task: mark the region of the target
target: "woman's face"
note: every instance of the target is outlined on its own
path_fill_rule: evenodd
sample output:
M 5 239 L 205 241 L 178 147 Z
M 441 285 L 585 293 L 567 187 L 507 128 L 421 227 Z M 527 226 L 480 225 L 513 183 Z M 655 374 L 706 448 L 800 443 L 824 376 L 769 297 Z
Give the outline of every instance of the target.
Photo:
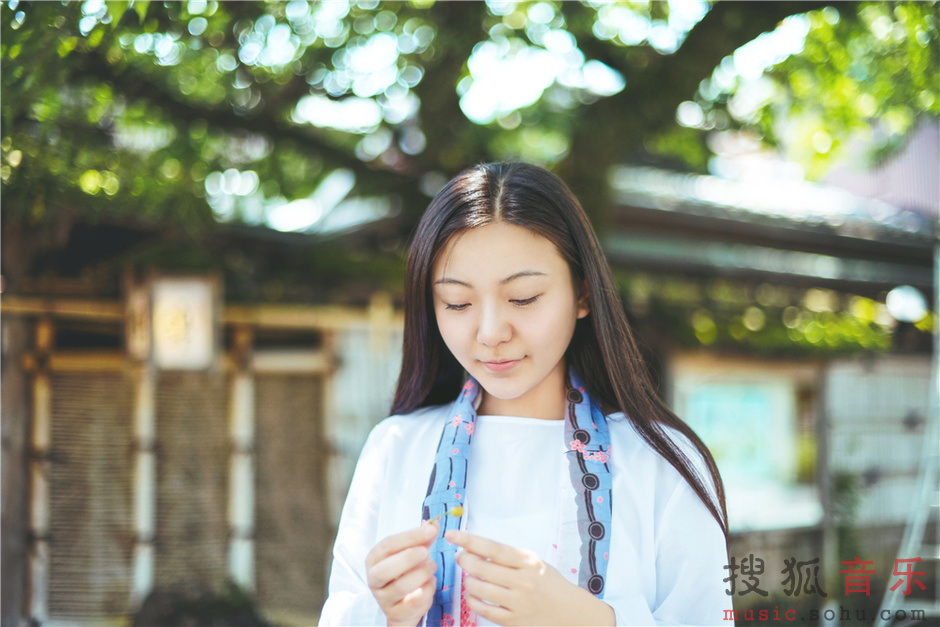
M 576 291 L 567 262 L 549 240 L 526 229 L 504 221 L 460 232 L 447 243 L 432 268 L 433 301 L 437 323 L 444 342 L 461 365 L 481 384 L 485 393 L 479 413 L 563 419 L 566 369 L 564 355 L 574 332 L 576 320 L 588 314 L 587 300 Z

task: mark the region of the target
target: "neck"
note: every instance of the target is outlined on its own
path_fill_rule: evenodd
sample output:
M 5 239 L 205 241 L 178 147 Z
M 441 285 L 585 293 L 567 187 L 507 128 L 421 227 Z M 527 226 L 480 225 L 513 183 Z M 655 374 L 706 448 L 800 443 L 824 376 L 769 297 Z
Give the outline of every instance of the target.
M 525 417 L 546 420 L 563 420 L 565 415 L 566 399 L 566 386 L 567 370 L 563 360 L 558 366 L 549 373 L 540 383 L 517 398 L 507 399 L 498 398 L 482 390 L 483 397 L 478 410 L 478 415 L 493 415 Z

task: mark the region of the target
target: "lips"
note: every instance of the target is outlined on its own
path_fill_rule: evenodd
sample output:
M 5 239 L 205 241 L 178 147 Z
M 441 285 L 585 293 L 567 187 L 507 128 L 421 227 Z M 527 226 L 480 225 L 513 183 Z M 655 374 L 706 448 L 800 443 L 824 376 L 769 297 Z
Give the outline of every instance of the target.
M 487 361 L 483 362 L 484 366 L 491 371 L 496 372 L 503 372 L 511 369 L 522 360 L 500 360 L 498 361 Z

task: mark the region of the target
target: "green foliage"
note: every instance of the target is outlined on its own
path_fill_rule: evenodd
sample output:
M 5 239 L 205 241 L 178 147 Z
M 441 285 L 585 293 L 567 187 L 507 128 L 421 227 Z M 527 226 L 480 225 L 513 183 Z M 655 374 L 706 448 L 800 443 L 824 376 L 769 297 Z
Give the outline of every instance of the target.
M 865 351 L 882 351 L 890 349 L 894 322 L 883 304 L 865 297 L 816 288 L 802 289 L 767 283 L 756 284 L 719 278 L 701 281 L 671 277 L 652 277 L 639 273 L 619 278 L 619 282 L 634 316 L 656 320 L 671 330 L 671 341 L 686 348 L 704 347 L 768 355 L 827 355 Z
M 921 118 L 940 116 L 940 39 L 937 1 L 920 2 L 867 2 L 856 5 L 835 5 L 805 14 L 808 29 L 802 51 L 776 64 L 761 80 L 748 86 L 740 78 L 730 90 L 714 91 L 714 79 L 699 92 L 699 101 L 707 113 L 728 112 L 723 118 L 754 129 L 767 141 L 779 143 L 789 158 L 803 164 L 811 178 L 819 178 L 834 160 L 848 158 L 860 142 L 872 146 L 860 166 L 877 165 L 905 146 L 907 137 Z M 761 94 L 757 109 L 728 106 L 744 88 Z
M 110 79 L 109 71 L 121 71 L 124 52 L 114 38 L 113 25 L 120 16 L 102 15 L 107 19 L 84 37 L 73 24 L 80 21 L 82 4 L 21 3 L 11 20 L 9 4 L 3 8 L 3 40 L 17 43 L 3 51 L 3 103 L 2 130 L 5 160 L 11 167 L 0 173 L 7 212 L 32 224 L 51 224 L 61 212 L 79 213 L 92 219 L 104 212 L 133 212 L 142 218 L 179 220 L 196 225 L 209 219 L 196 182 L 186 180 L 194 156 L 179 138 L 178 123 L 166 111 L 144 100 L 128 98 Z M 118 139 L 117 130 L 144 128 L 152 144 L 145 149 L 120 144 L 133 139 L 131 132 Z M 8 158 L 14 153 L 20 156 L 15 166 Z
M 650 136 L 645 143 L 646 149 L 652 154 L 671 159 L 679 163 L 683 163 L 698 171 L 706 171 L 709 157 L 711 156 L 702 134 L 692 129 L 677 126 L 669 131 L 658 135 Z
M 418 216 L 444 180 L 475 161 L 524 158 L 553 168 L 575 189 L 599 230 L 604 231 L 611 165 L 653 159 L 681 169 L 704 170 L 711 154 L 701 131 L 743 123 L 774 139 L 786 118 L 797 128 L 792 153 L 820 166 L 836 155 L 847 137 L 879 120 L 883 155 L 899 145 L 920 116 L 938 114 L 936 3 L 871 3 L 822 9 L 824 2 L 703 3 L 579 2 L 396 2 L 332 0 L 328 2 L 23 2 L 0 3 L 0 182 L 4 202 L 3 223 L 25 239 L 20 250 L 39 255 L 54 248 L 73 221 L 117 223 L 194 234 L 233 224 L 264 226 L 284 206 L 299 200 L 325 214 L 346 200 L 392 199 L 371 246 L 378 252 L 355 261 L 322 253 L 315 267 L 394 278 L 401 272 L 396 264 Z M 797 11 L 810 11 L 806 49 L 778 64 L 770 76 L 778 90 L 756 118 L 737 123 L 726 111 L 742 84 L 714 94 L 700 87 L 733 52 Z M 767 325 L 761 332 L 749 331 L 746 309 L 697 315 L 693 308 L 682 321 L 694 341 L 780 343 L 884 346 L 878 325 L 857 327 L 817 312 L 792 327 L 782 323 L 783 310 L 761 307 Z M 503 102 L 505 88 L 492 90 L 479 101 L 494 110 L 474 111 L 464 96 L 489 78 L 478 66 L 486 55 L 507 61 L 540 54 L 547 72 L 522 101 Z M 679 126 L 676 107 L 694 98 L 704 110 L 701 129 Z M 355 180 L 347 196 L 332 197 L 324 182 L 338 174 Z M 197 265 L 212 255 L 180 255 Z M 16 274 L 8 265 L 4 276 L 15 284 Z
M 400 3 L 336 0 L 325 3 L 273 2 L 13 2 L 2 4 L 2 102 L 0 179 L 7 210 L 4 218 L 48 228 L 63 216 L 177 223 L 194 230 L 213 225 L 220 219 L 263 224 L 272 206 L 309 196 L 330 173 L 342 167 L 356 174 L 355 196 L 395 194 L 404 209 L 398 234 L 407 233 L 436 182 L 479 160 L 520 158 L 553 166 L 580 191 L 588 210 L 599 215 L 607 200 L 604 183 L 607 167 L 653 153 L 703 170 L 709 154 L 702 138 L 676 125 L 675 110 L 726 55 L 799 8 L 809 10 L 819 3 L 720 3 L 716 5 L 618 2 Z M 875 4 L 833 22 L 833 9 L 810 14 L 813 25 L 805 52 L 778 66 L 777 75 L 791 94 L 787 107 L 798 119 L 838 121 L 829 131 L 834 143 L 871 116 L 881 116 L 894 139 L 904 133 L 922 111 L 937 112 L 935 4 Z M 485 47 L 506 58 L 530 54 L 555 55 L 550 68 L 569 67 L 531 94 L 529 103 L 504 104 L 491 121 L 472 122 L 462 96 L 481 78 L 472 73 L 471 54 Z M 258 186 L 217 208 L 211 193 L 213 173 L 251 173 Z M 581 74 L 588 69 L 607 77 L 607 88 L 590 87 Z M 382 46 L 393 46 L 388 66 L 373 66 Z M 769 129 L 777 118 L 768 110 L 761 123 Z M 874 100 L 857 97 L 863 87 Z M 819 65 L 819 54 L 834 61 Z
M 6 167 L 0 174 L 10 217 L 19 217 L 33 224 L 49 224 L 61 212 L 76 212 L 87 217 L 104 213 L 133 220 L 150 218 L 197 227 L 215 223 L 206 197 L 205 180 L 210 172 L 253 170 L 258 180 L 271 183 L 262 192 L 291 199 L 306 197 L 332 168 L 361 164 L 353 154 L 359 135 L 294 125 L 290 119 L 299 99 L 311 92 L 317 69 L 330 64 L 338 44 L 352 40 L 349 30 L 359 17 L 377 14 L 352 6 L 341 25 L 342 41 L 308 35 L 304 46 L 299 20 L 287 29 L 286 4 L 194 2 L 186 3 L 23 3 L 3 5 L 3 41 L 13 43 L 2 47 L 4 93 L 2 131 Z M 265 35 L 290 33 L 284 58 L 246 63 L 246 49 Z M 414 9 L 402 7 L 390 17 L 392 32 L 403 32 Z M 421 55 L 417 50 L 400 61 Z
M 857 19 L 841 18 L 834 8 L 810 14 L 811 27 L 804 54 L 789 59 L 775 68 L 774 75 L 787 92 L 790 115 L 793 119 L 791 156 L 810 165 L 810 172 L 822 173 L 830 160 L 827 153 L 844 154 L 845 142 L 858 133 L 877 136 L 876 148 L 869 156 L 873 164 L 888 157 L 904 145 L 904 139 L 922 115 L 937 116 L 940 112 L 940 77 L 937 72 L 937 60 L 940 53 L 936 2 L 886 3 L 865 3 L 859 10 Z

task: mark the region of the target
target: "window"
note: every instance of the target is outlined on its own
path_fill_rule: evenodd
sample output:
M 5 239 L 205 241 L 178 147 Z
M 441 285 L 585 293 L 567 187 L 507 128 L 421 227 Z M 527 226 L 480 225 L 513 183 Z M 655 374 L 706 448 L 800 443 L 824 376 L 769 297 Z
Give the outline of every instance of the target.
M 821 520 L 822 512 L 815 483 L 815 394 L 806 392 L 818 379 L 812 366 L 696 357 L 677 358 L 672 369 L 673 408 L 702 439 L 715 457 L 725 485 L 730 529 L 735 531 L 814 526 Z

